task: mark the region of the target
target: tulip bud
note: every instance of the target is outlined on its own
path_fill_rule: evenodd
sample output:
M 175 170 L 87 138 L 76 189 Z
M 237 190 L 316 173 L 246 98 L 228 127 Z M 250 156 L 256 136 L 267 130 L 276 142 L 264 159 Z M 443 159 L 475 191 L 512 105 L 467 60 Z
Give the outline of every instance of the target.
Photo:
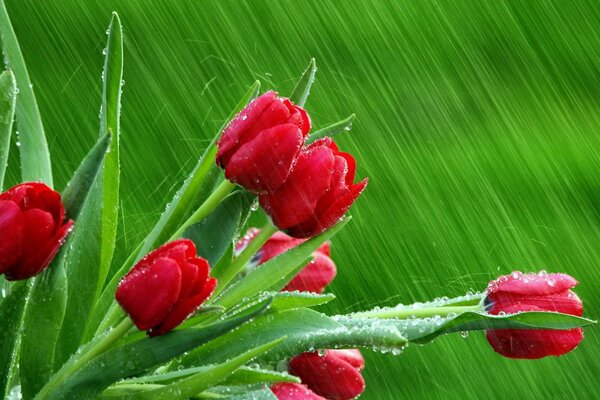
M 326 350 L 324 355 L 314 352 L 303 353 L 291 359 L 289 365 L 290 373 L 299 377 L 303 383 L 313 392 L 330 400 L 348 400 L 353 399 L 360 395 L 365 389 L 365 382 L 360 372 L 364 367 L 364 360 L 359 350 L 352 349 L 350 350 Z
M 583 314 L 583 304 L 577 295 L 570 289 L 579 283 L 569 275 L 558 273 L 548 274 L 544 272 L 524 274 L 516 271 L 509 275 L 502 276 L 495 280 L 490 282 L 487 289 L 486 307 L 489 313 L 496 315 L 502 313 L 510 314 L 528 311 L 544 311 L 557 312 L 579 316 Z M 534 359 L 552 355 L 557 356 L 565 354 L 576 348 L 583 338 L 583 330 L 579 328 L 565 330 L 514 330 L 508 329 L 492 330 L 486 331 L 486 337 L 496 352 L 506 357 L 517 358 Z
M 279 383 L 271 386 L 271 390 L 278 400 L 328 400 L 318 395 L 309 389 L 304 385 L 299 384 L 295 383 Z
M 305 266 L 286 286 L 282 291 L 301 291 L 317 293 L 322 293 L 326 287 L 336 277 L 336 265 L 330 257 L 330 244 L 326 242 L 316 250 L 313 254 L 314 259 Z M 294 247 L 298 246 L 306 240 L 302 239 L 296 239 L 289 236 L 282 232 L 277 232 L 260 248 L 254 261 L 258 264 L 262 264 Z M 246 234 L 236 245 L 236 252 L 241 252 L 260 231 L 255 228 L 250 228 Z
M 326 230 L 332 226 L 341 218 L 364 189 L 367 183 L 366 179 L 357 184 L 353 183 L 355 175 L 355 159 L 349 154 L 340 152 L 331 138 L 324 138 L 316 141 L 301 151 L 294 167 L 288 178 L 279 188 L 272 192 L 260 195 L 259 200 L 266 213 L 270 215 L 275 225 L 280 229 L 297 238 L 306 238 L 314 236 Z
M 22 280 L 38 274 L 48 267 L 63 243 L 73 224 L 72 219 L 64 223 L 65 213 L 60 194 L 42 183 L 30 182 L 18 185 L 0 194 L 0 273 L 4 273 L 7 280 Z
M 116 292 L 116 299 L 140 330 L 147 330 L 150 336 L 161 335 L 170 331 L 180 324 L 198 308 L 214 291 L 217 281 L 209 276 L 209 265 L 206 260 L 197 256 L 195 245 L 191 240 L 181 239 L 166 244 L 153 251 L 135 265 L 131 270 L 121 281 Z
M 288 176 L 294 164 L 298 154 L 310 129 L 310 120 L 305 110 L 293 104 L 287 99 L 277 97 L 275 92 L 270 91 L 258 97 L 239 113 L 224 130 L 218 144 L 218 150 L 216 161 L 219 166 L 225 169 L 225 175 L 229 180 L 242 186 L 248 190 L 258 193 L 274 190 L 282 184 Z

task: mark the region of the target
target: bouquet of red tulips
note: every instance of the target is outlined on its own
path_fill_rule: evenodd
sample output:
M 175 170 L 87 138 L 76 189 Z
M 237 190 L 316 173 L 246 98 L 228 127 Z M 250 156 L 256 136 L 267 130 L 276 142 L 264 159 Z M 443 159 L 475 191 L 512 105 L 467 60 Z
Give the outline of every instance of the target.
M 151 230 L 122 265 L 113 260 L 119 200 L 119 124 L 123 61 L 122 27 L 116 13 L 107 32 L 99 139 L 60 193 L 53 188 L 50 157 L 34 93 L 6 10 L 0 1 L 0 31 L 7 70 L 0 76 L 0 184 L 2 188 L 13 122 L 17 120 L 22 182 L 0 193 L 0 321 L 0 395 L 13 399 L 184 399 L 193 398 L 262 399 L 354 399 L 367 387 L 360 371 L 366 366 L 359 347 L 398 354 L 409 344 L 428 344 L 440 335 L 475 330 L 485 331 L 488 341 L 499 354 L 512 358 L 537 358 L 562 355 L 576 348 L 583 339 L 582 327 L 595 323 L 582 317 L 583 303 L 572 290 L 578 282 L 564 273 L 516 273 L 493 280 L 479 293 L 331 316 L 311 309 L 334 299 L 325 289 L 336 276 L 335 254 L 331 255 L 330 240 L 351 220 L 348 211 L 367 186 L 367 178 L 356 183 L 355 157 L 340 150 L 332 137 L 350 130 L 353 116 L 315 131 L 305 105 L 316 73 L 313 59 L 288 98 L 270 90 L 261 94 L 259 81 L 251 85 L 232 113 Z M 259 229 L 247 226 L 248 216 L 260 208 L 269 222 Z

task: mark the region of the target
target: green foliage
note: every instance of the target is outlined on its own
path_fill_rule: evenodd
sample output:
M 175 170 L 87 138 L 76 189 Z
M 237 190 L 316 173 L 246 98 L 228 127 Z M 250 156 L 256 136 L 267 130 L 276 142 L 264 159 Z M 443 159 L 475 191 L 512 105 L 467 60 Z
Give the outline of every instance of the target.
M 115 381 L 135 375 L 162 364 L 179 355 L 224 334 L 263 312 L 270 305 L 270 300 L 266 300 L 248 311 L 228 320 L 217 322 L 204 328 L 176 330 L 167 335 L 151 338 L 144 338 L 136 341 L 112 348 L 96 357 L 83 367 L 69 377 L 45 398 L 52 400 L 67 398 L 91 399 Z M 68 362 L 63 368 L 68 368 Z
M 65 261 L 65 267 L 68 291 L 66 308 L 63 319 L 55 357 L 55 368 L 60 367 L 75 351 L 81 343 L 89 314 L 99 295 L 107 275 L 115 245 L 116 219 L 119 201 L 119 177 L 120 173 L 119 158 L 119 119 L 121 104 L 121 93 L 123 69 L 123 42 L 121 22 L 114 12 L 109 26 L 102 79 L 103 89 L 100 122 L 101 137 L 110 136 L 110 141 L 100 173 L 94 181 L 86 201 L 86 205 L 76 222 L 80 233 L 69 243 L 73 250 Z
M 19 93 L 16 105 L 16 115 L 18 131 L 17 140 L 20 148 L 21 176 L 23 182 L 34 181 L 43 181 L 51 187 L 53 183 L 52 168 L 48 147 L 40 114 L 29 75 L 22 53 L 3 0 L 0 0 L 0 33 L 5 64 L 7 68 L 11 69 L 14 75 Z
M 87 241 L 95 234 L 85 222 L 87 220 L 78 218 L 81 213 L 94 213 L 97 209 L 93 199 L 86 201 L 101 168 L 109 145 L 109 135 L 104 135 L 83 161 L 62 195 L 67 215 L 77 221 L 75 229 L 48 268 L 40 275 L 34 279 L 24 318 L 20 357 L 20 375 L 23 398 L 28 399 L 33 397 L 58 367 L 65 361 L 59 354 L 55 362 L 56 347 L 60 349 L 59 334 L 64 321 L 68 297 L 67 286 L 68 288 L 66 265 L 72 265 L 77 263 L 76 259 L 82 255 L 78 251 L 80 243 Z M 68 343 L 71 348 L 76 347 L 73 343 Z M 62 340 L 72 340 L 71 336 Z
M 314 82 L 317 70 L 315 58 L 312 58 L 307 68 L 303 73 L 292 93 L 290 96 L 290 100 L 295 104 L 301 107 L 303 107 L 310 93 L 311 88 Z
M 3 190 L 3 185 L 9 150 L 10 141 L 14 116 L 16 99 L 16 84 L 14 76 L 10 70 L 0 73 L 0 190 Z

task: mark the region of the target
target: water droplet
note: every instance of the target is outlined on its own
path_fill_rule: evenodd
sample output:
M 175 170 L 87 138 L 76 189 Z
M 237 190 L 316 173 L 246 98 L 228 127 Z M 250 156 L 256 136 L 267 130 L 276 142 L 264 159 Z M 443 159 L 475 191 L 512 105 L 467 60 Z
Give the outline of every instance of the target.
M 467 331 L 461 331 L 460 333 L 461 337 L 466 339 L 469 336 L 469 332 Z

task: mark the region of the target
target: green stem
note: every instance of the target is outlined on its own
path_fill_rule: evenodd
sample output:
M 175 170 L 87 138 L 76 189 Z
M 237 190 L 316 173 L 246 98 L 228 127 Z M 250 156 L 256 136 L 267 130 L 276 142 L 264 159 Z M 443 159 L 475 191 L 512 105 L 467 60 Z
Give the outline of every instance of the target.
M 246 264 L 252 257 L 267 241 L 278 229 L 269 221 L 260 231 L 260 232 L 236 258 L 223 271 L 213 271 L 213 274 L 218 280 L 218 285 L 215 291 L 215 295 L 221 292 L 231 281 L 234 278 L 241 272 Z M 217 276 L 215 276 L 215 272 L 217 272 Z
M 200 221 L 210 214 L 235 187 L 236 185 L 225 179 L 194 213 L 184 222 L 177 232 L 176 231 L 169 240 L 170 241 L 180 238 L 188 227 Z
M 437 316 L 443 317 L 452 314 L 457 314 L 470 311 L 483 311 L 483 307 L 480 304 L 472 306 L 448 306 L 407 309 L 406 308 L 398 309 L 393 308 L 353 313 L 351 317 L 364 318 L 372 318 L 389 319 L 393 318 L 402 319 L 406 319 L 411 317 L 422 318 Z
M 113 301 L 106 315 L 101 322 L 97 330 L 96 331 L 95 336 L 99 335 L 117 322 L 120 318 L 124 317 L 122 315 L 121 309 L 115 301 Z
M 51 392 L 62 384 L 65 380 L 91 360 L 106 351 L 118 340 L 132 328 L 133 324 L 130 318 L 124 318 L 118 325 L 96 343 L 87 350 L 78 355 L 66 365 L 64 369 L 59 370 L 42 389 L 36 396 L 34 400 L 41 400 L 46 399 Z

